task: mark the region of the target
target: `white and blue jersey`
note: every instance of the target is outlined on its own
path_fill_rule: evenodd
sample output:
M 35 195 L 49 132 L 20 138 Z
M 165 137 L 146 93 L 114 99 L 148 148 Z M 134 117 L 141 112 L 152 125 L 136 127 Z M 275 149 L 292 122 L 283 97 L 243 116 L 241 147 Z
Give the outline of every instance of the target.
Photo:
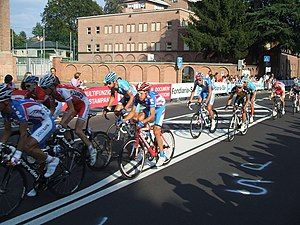
M 197 80 L 194 82 L 194 86 L 193 91 L 195 91 L 197 92 L 197 96 L 202 99 L 206 99 L 208 97 L 209 93 L 209 88 L 211 88 L 212 92 L 210 101 L 209 102 L 210 105 L 213 105 L 214 103 L 214 99 L 213 84 L 210 78 L 203 78 L 203 85 L 199 84 Z
M 250 92 L 251 94 L 255 92 L 256 90 L 256 85 L 252 82 L 248 82 L 247 87 L 247 88 Z
M 38 143 L 43 143 L 46 139 L 50 137 L 55 130 L 55 124 L 53 120 L 49 109 L 44 106 L 44 105 L 29 99 L 25 99 L 23 100 L 11 100 L 11 108 L 10 113 L 2 113 L 3 118 L 7 121 L 15 120 L 21 123 L 27 122 L 31 122 L 33 124 L 33 128 L 31 132 L 31 137 L 37 140 Z
M 128 93 L 132 93 L 134 97 L 137 93 L 137 91 L 134 85 L 129 84 L 129 82 L 125 80 L 119 79 L 117 80 L 118 88 L 114 88 L 112 91 L 112 96 L 116 92 L 124 96 L 120 99 L 119 103 L 123 104 L 125 106 L 127 103 L 129 99 L 129 97 Z
M 143 112 L 147 115 L 145 116 L 150 116 L 150 110 L 151 108 L 155 108 L 155 116 L 154 125 L 161 126 L 162 126 L 163 121 L 165 113 L 165 102 L 166 102 L 163 96 L 159 95 L 158 93 L 154 91 L 149 91 L 146 98 L 144 101 L 140 101 L 139 97 L 137 94 L 134 99 L 134 103 L 133 103 L 137 108 L 138 110 L 139 106 L 145 107 L 144 108 Z

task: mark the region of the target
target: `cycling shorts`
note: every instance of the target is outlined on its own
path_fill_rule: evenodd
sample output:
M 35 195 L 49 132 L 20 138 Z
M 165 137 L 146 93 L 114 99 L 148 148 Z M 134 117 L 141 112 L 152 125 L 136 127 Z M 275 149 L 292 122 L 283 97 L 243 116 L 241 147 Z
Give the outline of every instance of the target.
M 203 100 L 207 98 L 208 96 L 208 92 L 202 92 L 199 94 L 199 98 L 201 98 Z M 208 104 L 211 105 L 215 104 L 214 103 L 215 98 L 215 94 L 212 92 L 210 100 Z
M 56 126 L 53 119 L 50 116 L 49 119 L 46 119 L 40 123 L 34 124 L 31 133 L 31 137 L 35 139 L 39 144 L 41 146 L 43 145 L 48 138 L 50 138 L 50 137 L 56 129 Z
M 118 104 L 121 105 L 121 104 L 125 107 L 128 102 L 130 99 L 130 97 L 124 97 L 126 96 L 122 97 L 119 101 Z
M 160 126 L 162 126 L 165 114 L 165 106 L 161 106 L 161 107 L 155 109 L 155 114 L 154 125 L 162 127 Z M 144 109 L 143 111 L 148 118 L 150 115 L 150 110 L 148 109 Z
M 76 110 L 76 115 L 78 116 L 78 120 L 79 119 L 86 121 L 88 117 L 89 109 L 90 108 L 88 100 L 86 101 L 88 102 L 84 101 L 80 101 L 75 104 L 73 104 L 74 106 L 75 112 Z M 69 108 L 67 108 L 66 110 L 67 112 Z
M 234 103 L 234 105 L 240 105 L 244 106 L 246 102 L 245 98 L 246 99 L 244 96 L 236 96 Z

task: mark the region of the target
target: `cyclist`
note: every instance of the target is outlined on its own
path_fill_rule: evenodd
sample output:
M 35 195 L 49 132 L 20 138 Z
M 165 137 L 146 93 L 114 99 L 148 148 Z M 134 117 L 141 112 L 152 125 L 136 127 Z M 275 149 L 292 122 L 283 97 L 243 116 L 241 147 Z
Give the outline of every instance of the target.
M 195 80 L 193 89 L 191 93 L 190 98 L 187 104 L 189 105 L 193 100 L 194 94 L 195 96 L 196 89 L 198 86 L 198 103 L 202 103 L 204 101 L 207 106 L 207 110 L 208 110 L 211 121 L 211 130 L 214 130 L 216 125 L 215 118 L 214 120 L 213 106 L 215 98 L 215 95 L 213 91 L 213 85 L 210 79 L 211 78 L 204 78 L 204 74 L 200 73 L 197 73 L 196 77 L 195 75 Z
M 56 157 L 52 157 L 46 154 L 41 150 L 39 146 L 43 144 L 51 135 L 55 131 L 56 127 L 54 121 L 50 115 L 50 111 L 43 105 L 32 100 L 27 99 L 21 100 L 17 100 L 11 99 L 12 94 L 12 90 L 4 84 L 0 84 L 0 111 L 4 119 L 4 132 L 1 139 L 1 145 L 7 142 L 11 134 L 11 122 L 14 120 L 19 122 L 19 126 L 20 136 L 17 146 L 17 151 L 13 155 L 11 161 L 12 165 L 17 165 L 20 161 L 21 155 L 23 151 L 30 155 L 34 157 L 40 165 L 46 164 L 46 171 L 44 175 L 46 178 L 51 176 L 55 171 L 60 159 Z M 27 130 L 29 122 L 33 124 L 33 128 L 29 137 Z
M 226 103 L 225 110 L 229 105 L 230 107 L 234 95 L 236 95 L 236 97 L 234 101 L 234 106 L 242 105 L 243 106 L 242 113 L 242 124 L 240 130 L 243 132 L 246 128 L 246 118 L 247 120 L 246 113 L 246 108 L 250 100 L 250 91 L 246 88 L 248 87 L 244 87 L 244 83 L 240 80 L 238 80 L 235 85 L 232 89 Z
M 78 118 L 75 125 L 75 132 L 78 136 L 88 147 L 89 152 L 90 156 L 90 165 L 94 165 L 96 162 L 97 152 L 95 148 L 94 148 L 92 144 L 86 136 L 83 131 L 84 124 L 87 119 L 90 106 L 89 101 L 87 97 L 83 91 L 70 85 L 65 85 L 57 84 L 57 78 L 51 74 L 48 74 L 41 78 L 40 82 L 40 86 L 44 89 L 45 93 L 50 96 L 54 99 L 60 102 L 66 102 L 68 106 L 61 120 L 60 125 L 66 129 L 71 120 L 78 114 Z
M 294 84 L 291 89 L 290 92 L 289 96 L 292 97 L 290 96 L 295 96 L 295 99 L 299 101 L 298 102 L 297 111 L 300 111 L 300 93 L 299 95 L 300 91 L 300 80 L 295 79 L 294 82 Z
M 279 96 L 282 103 L 283 108 L 282 109 L 282 115 L 286 114 L 285 113 L 285 84 L 283 82 L 277 81 L 274 77 L 272 88 L 272 92 L 270 97 L 272 101 L 272 98 L 273 100 L 275 96 Z M 277 113 L 273 111 L 273 115 Z
M 138 112 L 137 121 L 138 119 L 137 125 L 140 127 L 144 127 L 146 123 L 154 122 L 154 126 L 153 129 L 156 140 L 158 145 L 159 155 L 158 162 L 157 160 L 156 166 L 162 166 L 165 161 L 170 157 L 166 152 L 163 147 L 163 141 L 161 135 L 161 129 L 165 113 L 165 101 L 164 97 L 153 91 L 150 91 L 151 85 L 145 82 L 137 84 L 136 88 L 138 92 L 134 99 L 133 107 L 129 114 L 125 117 L 123 122 L 128 122 L 130 119 L 135 117 Z M 145 107 L 140 113 L 139 106 Z
M 116 97 L 116 93 L 123 95 L 115 109 L 115 114 L 118 115 L 119 113 L 126 114 L 127 110 L 132 106 L 134 99 L 134 97 L 137 93 L 136 89 L 134 85 L 130 85 L 128 81 L 118 78 L 117 74 L 114 72 L 110 72 L 105 76 L 104 80 L 104 84 L 111 90 L 111 95 L 109 100 L 108 105 L 103 111 L 104 115 L 109 111 L 111 111 L 112 107 L 112 105 Z
M 245 76 L 242 80 L 244 84 L 243 83 L 243 87 L 247 89 L 250 93 L 250 101 L 251 109 L 250 118 L 249 122 L 252 123 L 253 123 L 254 117 L 254 104 L 256 96 L 256 86 L 253 82 L 249 80 L 249 78 Z

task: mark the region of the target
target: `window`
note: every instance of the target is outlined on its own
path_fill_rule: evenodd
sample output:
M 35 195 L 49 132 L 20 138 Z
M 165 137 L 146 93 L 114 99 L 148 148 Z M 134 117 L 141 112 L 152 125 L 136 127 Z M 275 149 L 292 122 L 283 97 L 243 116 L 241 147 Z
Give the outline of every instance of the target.
M 148 45 L 147 47 L 147 42 L 144 42 L 143 45 L 143 51 L 147 51 Z
M 151 51 L 155 51 L 155 42 L 151 42 L 150 46 L 151 50 Z
M 171 51 L 172 49 L 172 43 L 171 42 L 167 42 L 166 45 L 166 49 L 167 51 Z
M 145 23 L 143 25 L 143 32 L 147 32 L 147 25 L 149 24 Z
M 138 30 L 139 32 L 143 32 L 143 24 L 141 23 L 140 22 Z
M 104 28 L 104 34 L 108 34 L 108 27 L 107 24 Z
M 127 43 L 127 49 L 125 50 L 130 51 L 130 45 L 131 47 L 130 43 Z
M 126 32 L 129 33 L 130 33 L 131 25 L 129 24 L 127 24 L 126 28 Z
M 160 31 L 160 30 L 161 25 L 159 21 L 158 23 L 152 22 L 151 25 L 151 31 Z
M 112 52 L 112 44 L 110 42 L 108 45 L 108 51 L 111 52 Z
M 117 43 L 115 43 L 114 51 L 118 52 L 119 50 L 119 44 Z
M 128 34 L 129 33 L 135 32 L 135 24 L 127 24 L 126 30 Z
M 87 27 L 87 34 L 91 34 L 91 27 Z
M 172 3 L 177 3 L 179 1 L 177 0 L 171 0 Z
M 87 46 L 87 52 L 91 52 L 91 45 L 89 43 Z
M 119 25 L 116 25 L 115 28 L 115 33 L 119 33 Z
M 112 25 L 108 26 L 108 33 L 111 34 L 112 32 L 112 26 L 110 26 Z
M 143 49 L 143 43 L 139 43 L 138 46 L 138 51 L 142 51 Z
M 119 33 L 123 33 L 124 31 L 124 27 L 125 26 L 121 25 L 119 27 Z
M 172 21 L 168 21 L 167 24 L 167 30 L 173 29 L 172 28 Z
M 135 44 L 133 43 L 131 43 L 131 51 L 135 51 Z
M 183 27 L 187 27 L 188 25 L 188 21 L 184 19 L 182 19 L 180 23 L 181 26 Z
M 104 52 L 107 52 L 108 50 L 108 44 L 104 44 Z
M 185 42 L 184 45 L 184 51 L 189 51 L 189 47 Z
M 100 44 L 96 44 L 95 48 L 96 50 L 94 51 L 99 52 L 100 52 Z
M 135 44 L 133 43 L 127 43 L 127 51 L 135 51 Z
M 156 51 L 160 51 L 160 43 L 158 42 L 156 43 L 155 44 L 155 49 Z
M 120 52 L 124 51 L 123 44 L 124 43 L 120 43 L 119 46 L 119 50 Z
M 135 32 L 135 24 L 131 24 L 131 32 Z
M 100 27 L 98 25 L 96 28 L 96 34 L 100 34 Z

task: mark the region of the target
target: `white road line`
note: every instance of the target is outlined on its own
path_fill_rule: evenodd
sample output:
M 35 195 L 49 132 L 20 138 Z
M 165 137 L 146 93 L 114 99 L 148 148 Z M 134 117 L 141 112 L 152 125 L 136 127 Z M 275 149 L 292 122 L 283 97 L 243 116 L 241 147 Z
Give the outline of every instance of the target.
M 197 148 L 193 148 L 189 150 L 185 153 L 175 158 L 167 165 L 163 167 L 148 170 L 142 173 L 140 176 L 133 180 L 125 180 L 112 186 L 91 195 L 63 207 L 49 213 L 31 221 L 25 225 L 31 225 L 42 224 L 52 220 L 65 214 L 76 209 L 92 202 L 101 198 L 102 197 L 107 195 L 129 185 L 138 181 L 163 169 L 181 161 L 184 159 L 189 157 L 209 147 L 222 141 L 223 140 L 228 139 L 226 135 L 216 138 L 210 142 L 205 144 L 202 146 Z M 270 118 L 269 116 L 256 121 L 251 126 Z

